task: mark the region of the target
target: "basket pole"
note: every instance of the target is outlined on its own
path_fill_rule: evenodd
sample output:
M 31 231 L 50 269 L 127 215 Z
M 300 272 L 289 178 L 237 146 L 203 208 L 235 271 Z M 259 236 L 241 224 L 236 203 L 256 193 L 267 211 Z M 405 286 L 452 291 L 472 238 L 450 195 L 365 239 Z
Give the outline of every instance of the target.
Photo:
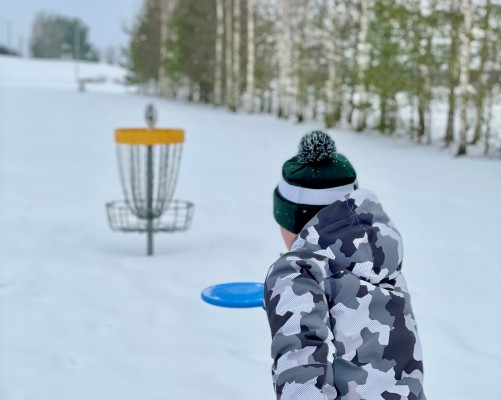
M 147 214 L 147 255 L 153 255 L 153 147 L 149 144 L 147 147 Z M 156 124 L 157 116 L 156 110 L 152 103 L 147 105 L 145 116 L 149 130 L 153 130 Z
M 152 146 L 148 146 L 147 149 L 147 255 L 153 255 L 153 163 Z

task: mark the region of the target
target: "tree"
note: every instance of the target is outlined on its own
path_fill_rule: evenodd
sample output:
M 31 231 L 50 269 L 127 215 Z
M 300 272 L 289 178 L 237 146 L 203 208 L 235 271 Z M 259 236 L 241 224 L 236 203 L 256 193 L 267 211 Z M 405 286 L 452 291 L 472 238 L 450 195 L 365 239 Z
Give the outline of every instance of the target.
M 485 102 L 487 95 L 488 74 L 486 70 L 486 67 L 489 60 L 491 32 L 490 25 L 490 19 L 493 9 L 491 0 L 486 0 L 483 11 L 484 13 L 479 25 L 483 36 L 480 44 L 479 57 L 479 66 L 477 76 L 476 92 L 474 97 L 476 117 L 476 122 L 474 130 L 474 136 L 469 144 L 475 144 L 480 140 L 485 121 Z
M 224 7 L 223 0 L 216 0 L 217 35 L 215 45 L 215 75 L 214 82 L 215 80 L 214 97 L 214 104 L 218 106 L 222 105 L 222 86 L 223 62 L 224 26 Z
M 254 80 L 255 72 L 255 28 L 254 30 L 255 23 L 254 0 L 247 0 L 247 69 L 246 88 L 248 99 L 248 111 L 253 114 L 255 106 L 254 92 L 255 86 Z
M 160 54 L 161 36 L 161 7 L 160 0 L 146 0 L 140 13 L 132 29 L 128 52 L 128 68 L 131 73 L 128 77 L 129 82 L 146 84 L 150 82 L 158 83 L 159 77 Z
M 461 131 L 465 139 L 468 126 L 464 104 L 474 105 L 468 113 L 476 116 L 472 144 L 484 137 L 486 147 L 496 147 L 497 128 L 491 129 L 494 99 L 499 93 L 499 53 L 501 9 L 500 0 L 476 0 L 470 29 L 456 0 L 211 0 L 143 0 L 144 7 L 131 33 L 130 69 L 138 82 L 161 81 L 191 101 L 208 102 L 237 111 L 245 92 L 245 108 L 251 113 L 258 104 L 261 112 L 276 112 L 280 118 L 289 118 L 293 113 L 298 123 L 309 117 L 316 120 L 322 111 L 327 128 L 345 120 L 359 131 L 365 130 L 369 124 L 386 134 L 406 131 L 419 142 L 431 143 L 431 126 L 432 100 L 444 98 L 448 108 L 445 141 L 448 146 L 454 138 L 454 120 L 457 113 L 461 115 Z M 464 55 L 467 36 L 470 40 L 467 61 Z M 158 94 L 167 95 L 162 89 Z
M 447 124 L 444 139 L 444 144 L 447 148 L 454 140 L 454 133 L 456 105 L 456 97 L 455 90 L 457 86 L 459 77 L 458 59 L 459 47 L 459 32 L 462 21 L 462 15 L 458 8 L 458 0 L 450 0 L 450 8 L 446 11 L 442 11 L 442 17 L 441 19 L 444 25 L 449 25 L 449 47 L 442 46 L 442 52 L 447 53 L 448 51 L 447 70 L 448 105 Z
M 280 7 L 277 11 L 282 14 L 276 18 L 279 18 L 280 29 L 279 40 L 279 67 L 278 90 L 278 117 L 287 119 L 289 117 L 290 107 L 288 96 L 289 83 L 290 79 L 291 59 L 290 55 L 291 51 L 290 24 L 289 26 L 290 9 L 289 0 L 281 0 Z
M 189 0 L 182 0 L 173 12 L 173 18 L 171 22 L 171 29 L 176 33 L 172 35 L 172 41 L 167 45 L 175 54 L 174 58 L 175 62 L 173 65 L 167 65 L 167 74 L 174 74 L 175 78 L 188 87 L 188 99 L 207 103 L 214 102 L 214 97 L 216 56 L 214 52 L 217 34 L 217 18 L 215 4 L 207 1 Z
M 484 155 L 488 155 L 493 144 L 497 144 L 497 150 L 501 156 L 501 133 L 500 129 L 492 126 L 494 113 L 495 95 L 499 96 L 499 92 L 501 88 L 501 2 L 497 1 L 488 1 L 486 5 L 491 7 L 492 18 L 490 20 L 489 27 L 485 33 L 488 44 L 488 59 L 490 67 L 485 71 L 487 88 L 485 102 L 485 119 L 484 124 L 485 128 L 484 139 Z
M 471 42 L 473 11 L 473 7 L 472 0 L 464 0 L 463 6 L 464 8 L 464 29 L 462 41 L 460 64 L 461 103 L 460 112 L 460 141 L 457 156 L 466 154 L 468 121 L 467 120 L 468 92 L 468 88 L 470 81 L 470 62 Z
M 433 44 L 437 28 L 437 20 L 436 16 L 437 6 L 437 0 L 431 0 L 429 3 L 429 9 L 426 15 L 424 13 L 424 5 L 422 0 L 417 0 L 416 7 L 413 11 L 415 17 L 413 21 L 413 30 L 417 36 L 415 43 L 414 53 L 417 57 L 418 77 L 416 90 L 417 98 L 419 124 L 417 134 L 417 140 L 420 144 L 423 137 L 426 137 L 427 144 L 431 144 L 431 101 L 433 97 L 432 88 L 432 73 L 435 68 L 435 60 L 433 52 Z
M 73 18 L 40 12 L 36 16 L 32 25 L 32 33 L 30 41 L 30 48 L 32 56 L 36 58 L 70 58 L 82 60 L 97 61 L 99 57 L 96 50 L 88 41 L 88 28 L 79 18 Z
M 295 94 L 295 109 L 296 121 L 300 123 L 304 121 L 304 116 L 307 103 L 308 89 L 309 84 L 308 79 L 308 72 L 312 70 L 308 63 L 310 47 L 308 36 L 312 29 L 310 25 L 310 0 L 300 0 L 295 2 L 295 6 L 291 12 L 292 36 L 292 59 L 293 83 Z
M 160 18 L 160 41 L 159 69 L 158 76 L 159 80 L 158 84 L 159 94 L 168 97 L 175 97 L 175 86 L 168 75 L 166 65 L 168 61 L 170 48 L 169 43 L 169 34 L 174 34 L 169 29 L 171 22 L 173 12 L 177 6 L 178 0 L 160 0 L 160 7 L 161 11 Z
M 369 31 L 369 0 L 361 0 L 360 23 L 360 28 L 358 48 L 357 66 L 358 74 L 358 119 L 356 129 L 357 131 L 361 131 L 365 129 L 367 124 L 368 92 L 367 94 L 366 79 L 366 74 L 370 64 L 368 35 Z
M 233 94 L 232 92 L 233 99 L 230 105 L 230 109 L 236 112 L 240 105 L 240 95 L 241 73 L 240 75 L 241 67 L 241 59 L 240 55 L 241 49 L 240 42 L 241 44 L 241 0 L 233 0 L 234 4 L 233 13 L 233 24 L 234 22 L 233 31 L 233 59 L 232 63 L 233 69 L 232 73 L 233 75 Z
M 376 128 L 385 134 L 392 134 L 396 129 L 399 105 L 396 98 L 399 93 L 412 93 L 416 87 L 412 84 L 416 68 L 411 45 L 410 28 L 412 24 L 412 13 L 407 4 L 400 4 L 394 0 L 376 0 L 373 5 L 374 17 L 369 26 L 370 63 L 365 73 L 366 77 L 366 84 L 372 94 L 378 95 L 379 121 Z
M 256 15 L 255 18 L 255 66 L 254 73 L 256 90 L 259 94 L 260 104 L 260 111 L 271 113 L 273 109 L 273 88 L 272 83 L 276 80 L 278 68 L 277 46 L 279 31 L 277 26 L 275 5 L 268 0 L 254 0 L 260 6 L 255 8 Z
M 233 36 L 232 32 L 233 22 L 233 0 L 226 0 L 225 7 L 225 67 L 226 81 L 225 94 L 226 102 L 230 109 L 234 108 L 233 102 L 234 98 L 233 93 L 233 59 L 232 44 Z
M 325 93 L 326 91 L 326 110 L 324 119 L 325 123 L 328 128 L 332 127 L 340 118 L 339 110 L 336 109 L 336 104 L 335 100 L 336 96 L 336 90 L 337 72 L 339 64 L 337 54 L 337 45 L 339 33 L 338 0 L 328 1 L 330 0 L 324 0 L 322 10 L 325 16 L 324 31 L 326 36 L 324 39 L 327 45 L 328 78 L 326 82 Z

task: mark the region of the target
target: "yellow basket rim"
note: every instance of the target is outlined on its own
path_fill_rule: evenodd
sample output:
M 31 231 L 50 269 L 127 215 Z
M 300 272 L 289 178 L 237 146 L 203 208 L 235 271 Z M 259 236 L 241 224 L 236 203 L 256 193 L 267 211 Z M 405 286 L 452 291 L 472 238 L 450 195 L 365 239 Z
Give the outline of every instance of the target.
M 115 131 L 115 142 L 120 144 L 141 145 L 172 144 L 184 142 L 184 130 L 176 128 L 157 128 L 153 129 L 141 128 L 117 128 Z

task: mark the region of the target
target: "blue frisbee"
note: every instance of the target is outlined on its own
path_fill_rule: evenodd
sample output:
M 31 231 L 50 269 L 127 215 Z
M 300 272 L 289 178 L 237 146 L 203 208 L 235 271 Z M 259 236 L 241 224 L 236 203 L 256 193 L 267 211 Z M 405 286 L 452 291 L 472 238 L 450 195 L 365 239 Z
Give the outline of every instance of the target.
M 262 307 L 264 303 L 264 283 L 248 282 L 234 282 L 228 283 L 218 284 L 207 288 L 202 291 L 201 296 L 204 301 L 210 304 L 222 307 L 233 308 L 243 308 Z

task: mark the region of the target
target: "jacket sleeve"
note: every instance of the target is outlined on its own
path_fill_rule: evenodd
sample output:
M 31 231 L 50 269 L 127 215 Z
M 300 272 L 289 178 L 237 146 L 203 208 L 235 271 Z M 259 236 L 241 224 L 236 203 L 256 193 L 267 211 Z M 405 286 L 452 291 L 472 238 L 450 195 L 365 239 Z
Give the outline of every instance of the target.
M 271 353 L 274 361 L 272 370 L 274 389 L 279 400 L 335 400 L 337 393 L 334 384 L 333 362 L 335 357 L 335 350 L 329 316 L 329 308 L 326 298 L 324 284 L 325 271 L 327 267 L 324 259 L 310 253 L 308 259 L 298 253 L 288 253 L 281 258 L 270 268 L 265 284 L 265 305 L 272 335 Z

